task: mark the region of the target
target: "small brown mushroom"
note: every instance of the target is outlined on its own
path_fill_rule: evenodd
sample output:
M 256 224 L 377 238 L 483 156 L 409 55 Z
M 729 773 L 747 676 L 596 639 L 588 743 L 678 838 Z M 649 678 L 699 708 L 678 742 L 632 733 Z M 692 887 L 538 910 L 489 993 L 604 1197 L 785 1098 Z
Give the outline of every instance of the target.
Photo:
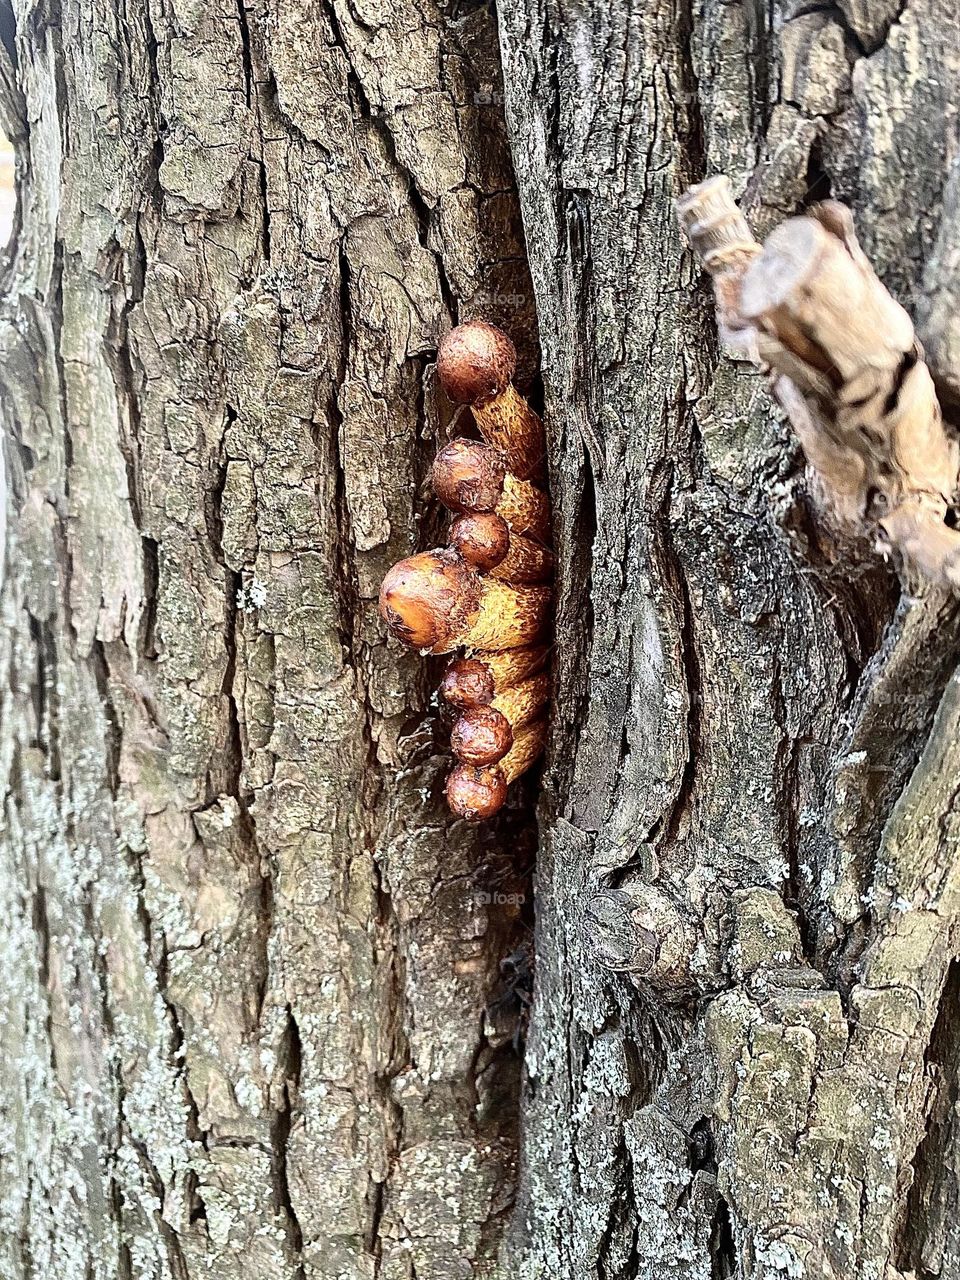
M 484 662 L 476 658 L 455 660 L 448 668 L 443 678 L 440 688 L 440 694 L 451 705 L 461 709 L 489 704 L 495 695 L 494 676 L 489 666 Z M 529 651 L 521 649 L 507 652 L 524 653 Z
M 476 767 L 462 764 L 456 767 L 449 776 L 446 787 L 447 802 L 453 812 L 469 821 L 482 821 L 492 816 L 502 807 L 510 784 L 530 768 L 542 752 L 545 746 L 547 722 L 545 718 L 524 727 L 515 736 L 513 746 L 499 763 L 491 767 Z
M 432 487 L 438 498 L 449 510 L 459 513 L 494 512 L 503 495 L 505 470 L 502 457 L 490 445 L 464 438 L 455 438 L 442 447 L 434 460 L 431 477 Z
M 437 372 L 445 392 L 454 403 L 474 406 L 486 403 L 504 392 L 511 383 L 516 369 L 516 350 L 512 341 L 502 330 L 484 321 L 472 321 L 457 326 L 445 335 L 438 350 Z
M 499 694 L 539 671 L 545 666 L 549 653 L 549 648 L 544 645 L 501 652 L 474 653 L 475 657 L 486 662 L 494 678 L 496 694 Z
M 446 795 L 449 807 L 454 814 L 471 822 L 483 821 L 495 815 L 502 807 L 507 795 L 507 784 L 499 768 L 478 767 L 461 764 L 452 771 L 446 782 Z
M 514 744 L 498 766 L 508 785 L 517 779 L 533 765 L 545 748 L 547 735 L 547 721 L 545 717 L 524 726 L 514 736 Z
M 423 553 L 400 561 L 391 567 L 382 583 L 379 600 L 380 613 L 394 635 L 403 642 L 417 649 L 444 652 L 443 646 L 452 637 L 451 649 L 457 646 L 459 635 L 468 629 L 479 611 L 481 594 L 480 580 L 456 552 L 440 550 Z
M 551 521 L 549 501 L 545 492 L 532 483 L 519 479 L 508 473 L 505 477 L 502 497 L 496 508 L 497 513 L 507 522 L 512 531 L 531 538 L 542 544 L 551 541 Z
M 510 530 L 506 522 L 497 514 L 490 512 L 463 515 L 453 522 L 450 531 L 451 544 L 467 562 L 482 572 L 493 570 L 508 558 L 513 548 Z M 503 580 L 543 581 L 544 577 L 524 579 L 497 574 Z M 523 559 L 521 568 L 529 563 L 529 559 Z
M 463 763 L 478 766 L 491 765 L 501 760 L 513 745 L 514 735 L 511 723 L 501 711 L 491 706 L 477 706 L 468 708 L 458 717 L 451 732 L 450 744 L 454 755 Z
M 548 586 L 515 586 L 480 576 L 451 548 L 418 554 L 394 565 L 387 573 L 380 591 L 380 612 L 393 634 L 410 646 L 435 653 L 448 653 L 459 646 L 504 649 L 528 646 L 540 637 L 548 625 L 551 595 Z
M 543 473 L 544 435 L 541 420 L 514 388 L 511 381 L 516 367 L 516 350 L 507 335 L 497 328 L 482 321 L 472 321 L 454 328 L 442 340 L 438 352 L 437 369 L 440 382 L 450 399 L 459 404 L 469 404 L 478 427 L 485 440 L 504 455 L 510 472 L 523 480 Z
M 458 514 L 486 513 L 495 512 L 509 524 L 512 531 L 545 544 L 550 538 L 550 510 L 546 493 L 533 484 L 506 473 L 502 456 L 491 445 L 460 437 L 443 446 L 434 460 L 431 477 L 433 490 L 445 507 Z
M 450 529 L 450 546 L 412 556 L 391 567 L 381 586 L 379 609 L 391 632 L 406 644 L 435 655 L 462 648 L 468 652 L 448 667 L 441 688 L 442 697 L 460 712 L 451 732 L 451 747 L 459 762 L 447 781 L 450 809 L 474 822 L 489 817 L 503 805 L 509 783 L 528 768 L 543 749 L 546 731 L 545 708 L 549 695 L 547 632 L 551 621 L 553 559 L 548 496 L 536 482 L 544 475 L 544 436 L 541 421 L 512 386 L 517 354 L 509 337 L 493 326 L 478 321 L 456 327 L 441 343 L 437 365 L 439 379 L 451 400 L 470 407 L 483 441 L 459 437 L 440 449 L 431 472 L 434 493 L 457 516 Z
M 535 583 L 548 581 L 553 578 L 554 560 L 552 552 L 541 544 L 532 539 L 508 530 L 508 547 L 505 556 L 490 568 L 491 575 L 500 580 L 513 583 Z
M 441 696 L 453 706 L 463 709 L 469 706 L 488 705 L 498 695 L 525 680 L 545 666 L 549 651 L 547 645 L 496 652 L 475 652 L 471 658 L 455 660 L 448 667 L 440 687 Z
M 488 705 L 476 705 L 465 708 L 454 724 L 451 734 L 451 747 L 454 754 L 461 762 L 479 766 L 492 764 L 502 759 L 511 748 L 519 731 L 541 713 L 549 697 L 550 681 L 547 673 L 542 673 L 504 690 Z
M 550 691 L 550 675 L 546 672 L 542 672 L 501 691 L 492 701 L 491 707 L 502 714 L 511 726 L 515 734 L 517 729 L 529 723 L 539 715 L 548 702 Z

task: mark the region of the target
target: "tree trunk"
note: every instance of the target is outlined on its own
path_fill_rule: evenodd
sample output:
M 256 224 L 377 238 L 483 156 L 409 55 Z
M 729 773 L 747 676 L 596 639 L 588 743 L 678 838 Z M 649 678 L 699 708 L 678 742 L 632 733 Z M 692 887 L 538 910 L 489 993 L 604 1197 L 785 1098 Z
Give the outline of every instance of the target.
M 915 318 L 949 416 L 960 402 L 960 22 L 949 0 L 844 0 L 828 10 L 794 3 L 596 4 L 502 0 L 498 16 L 472 4 L 158 0 L 0 0 L 0 122 L 17 147 L 21 203 L 0 318 L 9 515 L 3 608 L 0 1061 L 0 1277 L 309 1280 L 781 1279 L 960 1280 L 960 972 L 957 968 L 960 611 L 951 596 L 830 555 L 806 501 L 802 461 L 755 374 L 720 353 L 709 298 L 675 229 L 673 201 L 689 181 L 728 171 L 758 233 L 825 194 L 848 201 L 874 267 Z M 432 452 L 453 424 L 431 368 L 439 333 L 474 314 L 504 326 L 521 348 L 521 384 L 545 405 L 559 564 L 554 729 L 535 831 L 532 781 L 497 823 L 470 829 L 443 811 L 444 732 L 430 699 L 439 669 L 386 643 L 375 610 L 378 582 L 392 560 L 441 541 L 443 520 L 424 483 Z M 537 979 L 525 1055 L 521 1048 L 532 949 Z
M 949 967 L 956 950 L 958 716 L 956 602 L 932 592 L 897 602 L 884 575 L 825 562 L 804 504 L 799 461 L 755 374 L 717 356 L 712 315 L 676 233 L 672 202 L 687 183 L 721 170 L 730 174 L 759 233 L 811 200 L 831 194 L 852 205 L 860 238 L 882 277 L 915 314 L 944 388 L 957 386 L 957 99 L 960 29 L 954 5 L 923 0 L 901 7 L 875 0 L 809 13 L 801 5 L 663 4 L 591 12 L 570 3 L 542 10 L 506 0 L 503 29 L 508 107 L 538 307 L 563 585 L 558 622 L 559 710 L 538 863 L 537 991 L 527 1063 L 524 1193 L 510 1235 L 511 1275 L 627 1277 L 959 1277 L 956 1115 L 960 988 Z M 635 976 L 604 978 L 601 959 Z

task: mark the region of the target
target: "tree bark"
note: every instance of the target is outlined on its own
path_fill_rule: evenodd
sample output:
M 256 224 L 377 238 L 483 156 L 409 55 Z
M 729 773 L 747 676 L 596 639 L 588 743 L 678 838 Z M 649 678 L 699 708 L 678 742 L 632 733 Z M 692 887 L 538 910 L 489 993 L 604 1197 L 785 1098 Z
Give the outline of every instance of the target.
M 495 838 L 448 822 L 441 800 L 443 762 L 423 664 L 387 644 L 375 612 L 378 583 L 391 561 L 436 538 L 437 512 L 424 498 L 424 476 L 451 412 L 436 401 L 430 368 L 437 337 L 461 308 L 492 316 L 519 337 L 528 374 L 535 366 L 533 307 L 502 119 L 494 17 L 484 9 L 449 20 L 421 0 L 367 12 L 311 3 L 17 3 L 8 17 L 6 113 L 20 155 L 22 226 L 9 271 L 2 336 L 13 502 L 6 594 L 3 709 L 5 962 L 2 1275 L 12 1277 L 455 1276 L 492 1260 L 515 1168 L 519 1066 L 508 1014 L 483 1018 L 499 992 L 499 963 L 523 942 L 520 913 L 487 909 L 481 892 L 510 889 L 532 857 L 531 818 L 516 813 Z
M 960 611 L 952 596 L 831 555 L 806 502 L 802 461 L 755 374 L 719 351 L 710 299 L 676 230 L 672 202 L 690 181 L 727 171 L 758 233 L 827 193 L 848 202 L 876 271 L 914 317 L 951 422 L 960 403 L 959 19 L 948 0 L 843 0 L 833 9 L 704 0 L 636 6 L 502 0 L 498 14 L 469 4 L 155 0 L 0 0 L 0 123 L 17 147 L 21 205 L 0 314 L 9 516 L 3 608 L 0 1058 L 0 1276 L 433 1280 L 486 1275 L 512 1280 L 960 1279 L 960 985 L 957 974 Z M 558 555 L 557 690 L 536 842 L 531 781 L 497 823 L 472 830 L 443 811 L 444 731 L 430 697 L 440 669 L 386 643 L 374 606 L 388 564 L 443 537 L 425 473 L 454 416 L 432 377 L 438 334 L 470 315 L 500 323 L 521 349 L 521 385 L 545 405 Z M 521 1071 L 531 948 L 537 984 Z
M 805 503 L 799 460 L 755 373 L 717 354 L 712 307 L 677 236 L 672 203 L 687 184 L 726 171 L 761 237 L 781 218 L 828 194 L 851 204 L 862 244 L 885 282 L 915 315 L 942 388 L 955 387 L 957 100 L 960 30 L 954 8 L 936 0 L 809 7 L 702 3 L 603 8 L 505 1 L 501 8 L 508 113 L 537 299 L 563 590 L 558 616 L 558 710 L 537 867 L 537 996 L 528 1048 L 523 1192 L 507 1248 L 511 1277 L 960 1277 L 957 1243 L 957 932 L 957 603 L 937 591 L 896 597 L 882 572 L 826 560 Z M 634 974 L 605 976 L 603 962 Z

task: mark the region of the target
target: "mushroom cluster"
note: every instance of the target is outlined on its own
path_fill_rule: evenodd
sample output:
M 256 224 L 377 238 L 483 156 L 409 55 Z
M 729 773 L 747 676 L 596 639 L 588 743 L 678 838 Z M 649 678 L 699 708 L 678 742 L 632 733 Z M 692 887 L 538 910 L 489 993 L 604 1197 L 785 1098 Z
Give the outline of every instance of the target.
M 448 778 L 446 792 L 451 811 L 472 822 L 489 818 L 503 806 L 509 784 L 532 766 L 544 748 L 550 680 L 547 670 L 551 621 L 553 558 L 550 548 L 550 508 L 544 485 L 544 433 L 540 419 L 511 384 L 516 365 L 516 350 L 507 335 L 492 325 L 477 320 L 452 329 L 439 346 L 437 370 L 441 385 L 452 402 L 469 406 L 482 439 L 456 438 L 440 449 L 432 468 L 432 486 L 439 500 L 454 514 L 447 545 L 395 563 L 385 577 L 380 594 L 380 612 L 393 636 L 424 653 L 440 654 L 466 651 L 451 663 L 442 680 L 440 695 L 457 713 L 451 732 L 451 749 L 458 762 Z

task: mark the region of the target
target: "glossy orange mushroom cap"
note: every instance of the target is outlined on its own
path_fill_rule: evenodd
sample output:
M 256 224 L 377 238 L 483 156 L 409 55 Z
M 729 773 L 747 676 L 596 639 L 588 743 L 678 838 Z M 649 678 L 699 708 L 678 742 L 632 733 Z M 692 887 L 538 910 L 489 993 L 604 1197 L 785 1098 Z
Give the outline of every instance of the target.
M 488 704 L 492 701 L 495 694 L 495 685 L 493 673 L 487 664 L 476 659 L 459 659 L 450 665 L 444 675 L 440 688 L 440 694 L 448 703 L 460 709 Z
M 379 605 L 381 615 L 393 634 L 404 643 L 421 650 L 446 651 L 469 624 L 479 605 L 480 591 L 479 580 L 456 552 L 446 550 L 423 553 L 398 562 L 388 572 L 381 587 Z
M 449 806 L 453 813 L 472 822 L 479 822 L 491 817 L 503 806 L 507 792 L 507 783 L 498 768 L 478 768 L 467 765 L 460 765 L 452 771 L 447 780 L 446 793 Z
M 495 764 L 505 756 L 513 745 L 514 738 L 512 726 L 504 714 L 491 706 L 478 706 L 465 710 L 455 723 L 451 732 L 450 742 L 453 753 L 463 763 L 478 766 Z
M 450 531 L 450 543 L 466 561 L 482 572 L 489 571 L 502 563 L 506 558 L 511 546 L 509 526 L 501 517 L 494 513 L 475 513 L 461 516 L 453 522 Z
M 441 448 L 434 461 L 431 480 L 434 491 L 442 503 L 449 509 L 456 512 L 493 512 L 500 501 L 503 493 L 505 472 L 503 460 L 488 444 L 465 438 L 456 438 Z
M 472 321 L 456 327 L 443 338 L 438 351 L 437 370 L 441 384 L 450 399 L 459 404 L 482 404 L 500 394 L 510 385 L 516 369 L 516 350 L 510 338 L 498 328 L 482 321 Z

